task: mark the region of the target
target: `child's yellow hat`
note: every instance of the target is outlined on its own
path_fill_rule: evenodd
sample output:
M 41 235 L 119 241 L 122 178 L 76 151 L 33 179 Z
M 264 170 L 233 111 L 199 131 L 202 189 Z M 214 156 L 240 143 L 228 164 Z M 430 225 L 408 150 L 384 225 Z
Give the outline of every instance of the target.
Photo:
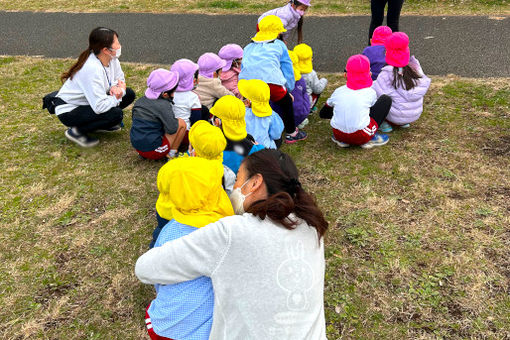
M 260 20 L 258 24 L 259 31 L 257 33 L 251 40 L 258 41 L 268 41 L 275 40 L 279 34 L 288 31 L 284 27 L 282 22 L 280 18 L 274 15 L 268 15 Z
M 223 152 L 227 144 L 224 136 L 220 129 L 203 120 L 195 122 L 189 131 L 189 139 L 190 143 L 194 149 L 197 157 L 200 157 L 212 160 L 218 160 L 222 161 L 223 157 Z
M 251 101 L 251 108 L 254 115 L 258 117 L 266 117 L 272 115 L 272 109 L 269 104 L 270 96 L 270 90 L 268 85 L 264 81 L 257 79 L 245 80 L 247 79 L 241 79 L 238 83 L 238 87 L 240 94 Z
M 210 160 L 198 157 L 185 157 L 175 159 L 169 162 L 162 167 L 158 173 L 157 183 L 160 194 L 157 204 L 159 204 L 170 210 L 172 218 L 181 223 L 199 228 L 216 221 L 223 217 L 232 215 L 234 214 L 232 206 L 228 197 L 222 186 L 222 179 L 224 171 L 222 163 L 215 160 Z M 157 211 L 162 217 L 160 210 Z
M 294 51 L 290 50 L 288 51 L 289 55 L 289 56 L 293 64 L 293 68 L 295 81 L 297 81 L 301 79 L 301 73 L 298 65 L 299 63 L 299 59 Z
M 296 46 L 295 45 L 294 51 L 298 57 L 299 59 L 299 68 L 302 74 L 303 73 L 309 73 L 313 71 L 313 66 L 312 62 L 313 52 L 311 47 L 306 44 L 303 43 Z
M 240 99 L 230 95 L 219 98 L 210 110 L 210 113 L 221 119 L 223 132 L 226 137 L 227 138 L 233 141 L 239 141 L 244 139 L 247 135 L 245 119 L 245 105 Z

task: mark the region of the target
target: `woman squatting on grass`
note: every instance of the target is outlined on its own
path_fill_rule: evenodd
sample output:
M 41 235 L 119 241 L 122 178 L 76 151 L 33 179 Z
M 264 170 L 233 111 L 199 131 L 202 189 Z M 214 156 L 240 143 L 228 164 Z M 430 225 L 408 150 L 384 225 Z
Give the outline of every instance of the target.
M 96 145 L 100 142 L 87 134 L 95 131 L 110 132 L 120 130 L 123 118 L 123 110 L 134 101 L 135 97 L 134 91 L 126 87 L 125 78 L 118 59 L 121 54 L 121 46 L 116 32 L 107 28 L 100 27 L 93 29 L 89 36 L 89 46 L 80 55 L 76 63 L 72 65 L 70 69 L 62 74 L 61 79 L 64 83 L 57 95 L 62 101 L 55 109 L 55 113 L 61 122 L 69 128 L 65 133 L 67 138 L 83 147 L 91 147 Z
M 138 278 L 146 284 L 172 285 L 203 277 L 210 277 L 214 292 L 214 307 L 210 339 L 326 339 L 323 295 L 324 291 L 324 271 L 325 267 L 323 237 L 329 225 L 311 195 L 305 192 L 300 183 L 297 169 L 290 156 L 277 150 L 262 150 L 247 157 L 242 163 L 231 197 L 237 216 L 223 218 L 176 240 L 166 242 L 148 251 L 137 260 L 135 271 Z

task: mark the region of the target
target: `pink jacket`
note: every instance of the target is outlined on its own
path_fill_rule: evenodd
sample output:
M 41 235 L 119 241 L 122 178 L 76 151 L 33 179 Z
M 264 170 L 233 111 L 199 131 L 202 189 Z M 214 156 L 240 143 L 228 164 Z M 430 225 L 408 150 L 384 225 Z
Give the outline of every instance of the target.
M 386 119 L 392 123 L 398 125 L 402 125 L 416 121 L 420 116 L 423 111 L 423 99 L 429 88 L 431 79 L 424 75 L 418 60 L 412 56 L 409 65 L 418 71 L 422 78 L 418 79 L 417 84 L 414 88 L 408 91 L 400 87 L 396 89 L 392 86 L 393 78 L 393 66 L 387 65 L 383 67 L 372 87 L 376 92 L 378 97 L 384 94 L 390 96 L 393 102 L 389 113 Z
M 223 86 L 233 93 L 237 98 L 242 99 L 242 95 L 240 94 L 237 86 L 238 82 L 238 76 L 240 72 L 240 68 L 233 67 L 227 71 L 223 71 L 220 76 L 221 81 Z

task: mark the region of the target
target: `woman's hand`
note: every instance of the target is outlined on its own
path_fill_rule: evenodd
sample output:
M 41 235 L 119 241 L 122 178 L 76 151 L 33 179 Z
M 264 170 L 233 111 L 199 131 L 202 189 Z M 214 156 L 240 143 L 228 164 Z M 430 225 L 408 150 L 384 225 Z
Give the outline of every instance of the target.
M 112 95 L 116 97 L 116 98 L 120 100 L 123 97 L 124 91 L 125 90 L 121 87 L 117 85 L 118 86 L 113 86 L 110 90 L 110 95 Z

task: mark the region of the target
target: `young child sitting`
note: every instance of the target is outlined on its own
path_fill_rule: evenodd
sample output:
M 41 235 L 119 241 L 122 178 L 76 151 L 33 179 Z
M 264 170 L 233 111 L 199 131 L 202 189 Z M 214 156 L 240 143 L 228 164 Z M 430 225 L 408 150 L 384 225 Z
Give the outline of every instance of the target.
M 378 100 L 375 92 L 371 87 L 373 82 L 370 73 L 370 63 L 367 57 L 360 55 L 354 55 L 348 59 L 344 76 L 347 80 L 347 84 L 336 89 L 326 103 L 320 112 L 320 118 L 332 118 L 330 123 L 333 128 L 333 134 L 332 139 L 339 147 L 347 147 L 351 145 L 359 145 L 363 148 L 370 148 L 383 145 L 387 143 L 390 138 L 386 135 L 376 133 L 378 127 L 384 120 L 391 106 L 391 98 L 385 95 L 381 96 Z
M 224 217 L 234 215 L 233 209 L 228 197 L 222 187 L 223 168 L 220 162 L 197 157 L 182 157 L 169 162 L 162 167 L 158 176 L 166 196 L 172 207 L 171 211 L 173 218 L 162 230 L 158 236 L 154 247 L 161 247 L 166 243 L 180 238 Z M 145 322 L 151 339 L 208 339 L 211 331 L 214 302 L 214 294 L 211 279 L 203 276 L 192 280 L 176 284 L 155 284 L 156 296 L 146 309 Z
M 223 164 L 229 167 L 236 174 L 244 158 L 249 155 L 257 151 L 264 149 L 264 145 L 259 145 L 254 143 L 253 137 L 248 135 L 246 130 L 245 113 L 245 105 L 241 100 L 233 96 L 224 96 L 218 100 L 210 110 L 210 112 L 213 116 L 212 121 L 215 126 L 220 127 L 227 141 L 227 145 L 223 154 Z
M 311 47 L 303 43 L 295 46 L 294 51 L 299 59 L 298 67 L 300 72 L 306 83 L 307 92 L 309 96 L 310 106 L 309 110 L 313 111 L 318 101 L 320 96 L 325 89 L 329 81 L 325 78 L 319 78 L 317 74 L 313 69 L 313 65 L 312 61 L 313 57 L 313 52 Z
M 186 123 L 188 132 L 193 123 L 202 118 L 202 107 L 199 96 L 192 91 L 198 83 L 198 65 L 189 59 L 181 59 L 174 62 L 170 69 L 170 70 L 179 73 L 179 81 L 178 86 L 174 94 L 174 112 L 176 117 L 184 120 Z
M 391 36 L 392 32 L 391 28 L 387 26 L 379 26 L 374 30 L 373 35 L 370 41 L 371 45 L 365 48 L 361 54 L 366 55 L 370 62 L 370 67 L 372 74 L 372 80 L 376 80 L 381 70 L 386 64 L 385 57 L 386 51 L 384 45 L 387 38 Z
M 211 125 L 208 121 L 201 120 L 194 123 L 189 132 L 190 146 L 189 144 L 190 155 L 216 161 L 222 162 L 222 156 L 226 146 L 226 140 L 221 130 Z M 173 204 L 169 197 L 165 180 L 165 169 L 169 166 L 165 165 L 158 171 L 157 181 L 157 185 L 159 192 L 159 196 L 156 205 L 156 215 L 158 224 L 153 233 L 153 239 L 150 244 L 149 248 L 153 247 L 162 228 L 173 218 L 172 211 Z M 229 169 L 224 166 L 224 181 L 225 186 L 233 187 L 235 180 L 235 174 Z
M 223 86 L 233 93 L 236 97 L 242 99 L 237 86 L 238 80 L 238 76 L 241 70 L 241 66 L 243 55 L 243 51 L 242 47 L 236 44 L 227 44 L 221 48 L 218 54 L 219 57 L 226 61 L 226 65 L 223 68 L 220 77 Z
M 409 128 L 409 124 L 417 120 L 423 111 L 423 99 L 429 88 L 431 81 L 423 72 L 419 62 L 414 56 L 410 58 L 409 41 L 408 37 L 405 33 L 397 32 L 391 35 L 386 41 L 385 45 L 386 49 L 386 56 L 385 60 L 388 65 L 383 67 L 373 87 L 378 96 L 387 95 L 393 100 L 392 105 L 386 120 L 380 127 L 381 132 L 389 132 L 393 130 L 390 124 L 404 128 Z
M 173 110 L 172 99 L 178 83 L 179 77 L 178 73 L 162 69 L 157 69 L 151 73 L 147 81 L 147 89 L 144 96 L 138 99 L 135 103 L 132 110 L 132 126 L 130 132 L 130 137 L 131 143 L 141 157 L 149 159 L 158 160 L 167 157 L 171 158 L 175 156 L 186 131 L 186 123 L 181 119 L 175 117 Z
M 261 80 L 255 79 L 249 80 L 241 79 L 238 84 L 239 90 L 245 99 L 246 111 L 245 117 L 247 133 L 254 137 L 255 141 L 266 148 L 273 149 L 278 148 L 274 141 L 281 139 L 284 126 L 283 122 L 278 114 L 274 112 L 269 104 L 270 94 L 269 86 Z
M 226 62 L 214 53 L 204 53 L 198 60 L 199 69 L 198 84 L 195 91 L 199 96 L 202 105 L 206 106 L 209 110 L 213 106 L 214 102 L 225 95 L 234 95 L 221 84 L 220 76 L 223 68 L 226 64 Z
M 297 43 L 300 44 L 303 40 L 302 28 L 303 24 L 303 17 L 308 9 L 311 5 L 311 0 L 290 0 L 285 6 L 273 9 L 266 12 L 261 15 L 258 19 L 258 24 L 265 17 L 270 15 L 274 15 L 280 18 L 284 26 L 287 31 L 282 37 L 284 41 L 288 41 L 291 36 L 291 33 L 297 28 L 297 32 L 298 36 Z M 259 30 L 259 26 L 257 26 L 257 31 Z
M 306 139 L 307 135 L 296 127 L 293 110 L 293 101 L 290 93 L 294 88 L 295 82 L 292 65 L 286 45 L 279 39 L 280 33 L 285 32 L 282 22 L 277 16 L 270 15 L 263 18 L 259 23 L 259 32 L 252 38 L 252 42 L 245 47 L 241 72 L 238 79 L 259 79 L 267 83 L 270 89 L 270 99 L 281 107 L 282 111 L 281 117 L 284 123 L 286 133 L 285 138 L 285 143 L 294 143 Z

